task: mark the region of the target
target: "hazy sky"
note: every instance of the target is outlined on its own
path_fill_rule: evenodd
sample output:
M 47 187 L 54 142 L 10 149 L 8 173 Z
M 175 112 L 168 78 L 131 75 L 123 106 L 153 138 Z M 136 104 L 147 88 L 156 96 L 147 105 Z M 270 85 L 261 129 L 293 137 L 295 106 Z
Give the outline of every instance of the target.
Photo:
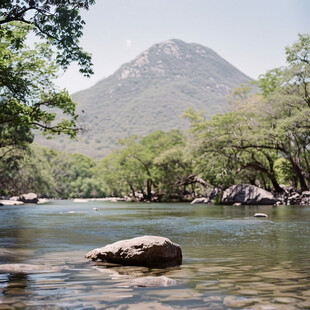
M 96 0 L 97 4 L 91 7 L 89 11 L 82 14 L 86 24 L 81 44 L 85 50 L 92 53 L 95 73 L 90 79 L 84 78 L 74 64 L 60 79 L 57 84 L 68 89 L 70 93 L 90 87 L 98 81 L 112 74 L 123 64 L 133 59 L 139 54 L 154 44 L 163 41 L 175 38 L 190 43 L 199 43 L 212 49 L 240 70 L 254 79 L 268 70 L 285 64 L 285 53 L 284 48 L 298 39 L 298 33 L 310 33 L 310 0 Z

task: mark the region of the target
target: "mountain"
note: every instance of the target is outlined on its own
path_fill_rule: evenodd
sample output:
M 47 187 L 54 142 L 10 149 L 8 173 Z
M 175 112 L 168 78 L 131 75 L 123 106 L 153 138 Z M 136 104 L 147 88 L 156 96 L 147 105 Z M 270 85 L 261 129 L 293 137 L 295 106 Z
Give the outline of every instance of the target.
M 153 45 L 132 61 L 123 65 L 112 75 L 87 89 L 76 93 L 71 96 L 77 104 L 81 115 L 79 121 L 87 128 L 80 136 L 77 141 L 71 141 L 63 136 L 52 140 L 36 139 L 42 144 L 56 149 L 82 153 L 88 156 L 97 157 L 102 157 L 117 147 L 117 140 L 134 134 L 145 135 L 157 129 L 168 130 L 178 128 L 185 128 L 189 124 L 180 117 L 187 108 L 192 107 L 198 111 L 204 111 L 208 118 L 217 113 L 224 112 L 228 107 L 227 97 L 236 86 L 251 81 L 248 77 L 222 58 L 211 49 L 198 44 L 190 44 L 174 39 Z

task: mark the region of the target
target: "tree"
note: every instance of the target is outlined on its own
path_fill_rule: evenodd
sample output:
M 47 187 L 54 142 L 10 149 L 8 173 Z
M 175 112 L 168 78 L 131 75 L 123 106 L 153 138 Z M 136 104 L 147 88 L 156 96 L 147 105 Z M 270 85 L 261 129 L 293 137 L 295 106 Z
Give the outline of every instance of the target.
M 42 130 L 44 134 L 49 136 L 55 134 L 64 133 L 74 138 L 78 130 L 75 124 L 77 117 L 75 110 L 75 104 L 70 97 L 67 91 L 58 89 L 53 82 L 57 75 L 58 68 L 52 59 L 53 52 L 47 44 L 36 44 L 35 49 L 31 49 L 24 43 L 31 27 L 12 23 L 4 26 L 0 30 L 1 35 L 0 38 L 0 67 L 0 158 L 7 154 L 9 150 L 19 147 L 24 147 L 33 140 L 31 129 L 37 129 Z M 56 111 L 60 112 L 66 117 L 56 122 Z
M 37 36 L 56 48 L 56 63 L 66 70 L 72 61 L 77 61 L 80 67 L 80 72 L 87 76 L 93 73 L 91 59 L 90 55 L 84 51 L 79 45 L 79 40 L 83 34 L 82 32 L 85 22 L 81 17 L 80 10 L 88 10 L 91 5 L 95 4 L 95 0 L 77 0 L 73 1 L 65 0 L 2 0 L 0 3 L 0 27 L 15 21 L 23 24 L 27 24 L 32 26 L 31 28 Z M 13 32 L 10 36 L 14 36 Z
M 233 92 L 232 97 L 233 106 L 231 112 L 214 116 L 212 120 L 206 121 L 191 111 L 187 111 L 186 116 L 191 122 L 192 131 L 198 142 L 196 153 L 198 166 L 210 183 L 215 185 L 219 181 L 224 184 L 248 180 L 252 183 L 257 181 L 267 189 L 270 183 L 275 191 L 283 191 L 277 179 L 279 174 L 275 169 L 276 162 L 281 158 L 285 159 L 281 165 L 277 165 L 277 169 L 283 168 L 282 172 L 293 177 L 295 186 L 299 185 L 301 189 L 306 190 L 310 184 L 310 128 L 309 124 L 310 114 L 310 35 L 299 35 L 299 40 L 286 50 L 288 66 L 270 71 L 260 77 L 258 84 L 261 89 L 260 93 L 255 92 L 247 86 L 242 86 Z M 290 164 L 292 173 L 288 173 L 287 164 Z M 216 173 L 209 173 L 214 170 Z M 282 176 L 282 180 L 287 178 Z
M 310 128 L 309 124 L 310 112 L 310 34 L 299 34 L 299 39 L 291 46 L 286 48 L 286 53 L 288 66 L 278 70 L 278 75 L 275 81 L 275 86 L 266 98 L 269 106 L 267 110 L 269 122 L 274 128 L 272 135 L 266 131 L 268 139 L 274 141 L 275 147 L 284 158 L 290 163 L 293 174 L 295 175 L 301 188 L 307 190 L 310 184 L 310 166 L 309 162 L 310 158 L 309 150 L 310 144 Z M 260 84 L 269 84 L 268 75 L 263 75 L 260 79 Z
M 175 194 L 179 192 L 179 180 L 189 173 L 189 166 L 184 157 L 183 151 L 185 146 L 184 135 L 178 130 L 173 130 L 168 133 L 158 130 L 144 137 L 140 137 L 134 136 L 120 141 L 123 148 L 115 151 L 101 161 L 98 167 L 103 180 L 109 189 L 109 192 L 114 194 L 129 195 L 138 200 L 137 195 L 141 195 L 146 201 L 165 199 L 169 199 Z
M 46 135 L 64 133 L 74 138 L 78 130 L 75 125 L 76 119 L 75 106 L 66 90 L 58 90 L 52 82 L 57 76 L 59 67 L 66 70 L 71 62 L 77 61 L 80 66 L 80 71 L 87 76 L 93 73 L 90 55 L 83 51 L 79 44 L 79 38 L 83 35 L 82 31 L 85 24 L 79 13 L 83 9 L 87 9 L 96 2 L 92 0 L 65 1 L 60 0 L 2 0 L 0 4 L 0 158 L 8 152 L 8 148 L 25 147 L 32 141 L 31 129 L 41 129 Z M 25 44 L 28 32 L 33 32 L 43 43 L 37 44 L 31 49 Z M 57 111 L 69 117 L 55 123 Z

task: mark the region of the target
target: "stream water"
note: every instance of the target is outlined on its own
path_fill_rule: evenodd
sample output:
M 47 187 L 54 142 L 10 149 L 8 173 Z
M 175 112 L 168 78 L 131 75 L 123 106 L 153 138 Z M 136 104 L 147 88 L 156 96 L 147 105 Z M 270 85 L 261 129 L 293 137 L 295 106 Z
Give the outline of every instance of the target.
M 44 205 L 0 206 L 0 265 L 17 264 L 29 264 L 41 267 L 37 270 L 28 270 L 23 273 L 16 271 L 0 271 L 0 309 L 166 309 L 306 309 L 310 309 L 310 207 L 300 206 L 231 206 L 191 205 L 187 203 L 156 204 L 94 201 L 83 203 L 75 203 L 71 201 L 54 201 Z M 83 257 L 88 251 L 119 240 L 132 238 L 144 235 L 153 235 L 164 236 L 181 246 L 183 254 L 183 266 L 164 269 L 150 269 L 142 267 L 108 267 L 94 265 Z M 146 288 L 130 286 L 130 281 L 136 277 L 163 275 L 177 281 L 177 285 L 166 287 L 156 287 Z M 253 218 L 255 212 L 262 212 L 268 214 L 268 218 Z

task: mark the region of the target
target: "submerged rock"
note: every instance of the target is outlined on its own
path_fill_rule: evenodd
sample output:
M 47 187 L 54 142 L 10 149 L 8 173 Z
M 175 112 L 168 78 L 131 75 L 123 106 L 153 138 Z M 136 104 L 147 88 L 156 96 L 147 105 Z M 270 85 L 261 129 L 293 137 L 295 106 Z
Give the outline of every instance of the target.
M 91 260 L 125 265 L 140 266 L 157 266 L 159 267 L 181 265 L 182 261 L 182 252 L 180 246 L 163 237 L 155 236 L 144 236 L 126 240 L 122 240 L 106 246 L 102 248 L 95 249 L 86 254 L 86 258 Z
M 238 308 L 247 307 L 256 303 L 260 301 L 259 300 L 258 298 L 242 298 L 235 296 L 226 296 L 223 301 L 224 305 L 230 308 Z
M 177 285 L 177 281 L 176 281 L 165 276 L 157 276 L 159 277 L 153 276 L 145 276 L 147 277 L 142 277 L 136 278 L 127 283 L 123 284 L 124 286 L 131 287 L 164 287 Z
M 256 213 L 255 212 L 254 217 L 268 217 L 268 215 L 263 213 Z
M 209 202 L 209 199 L 204 197 L 200 197 L 202 198 L 196 198 L 190 203 L 193 204 L 205 204 Z
M 57 271 L 57 269 L 47 266 L 43 265 L 39 265 L 27 264 L 18 263 L 16 264 L 4 264 L 0 265 L 0 270 L 1 272 L 12 273 L 23 273 L 40 272 L 44 272 Z
M 89 199 L 85 199 L 81 198 L 82 199 L 77 198 L 72 200 L 74 201 L 72 202 L 85 203 L 89 202 Z
M 271 205 L 275 204 L 277 200 L 272 193 L 260 188 L 253 185 L 245 184 L 238 185 L 234 185 L 225 190 L 223 194 L 222 201 L 223 204 L 231 204 L 240 203 L 246 205 Z

